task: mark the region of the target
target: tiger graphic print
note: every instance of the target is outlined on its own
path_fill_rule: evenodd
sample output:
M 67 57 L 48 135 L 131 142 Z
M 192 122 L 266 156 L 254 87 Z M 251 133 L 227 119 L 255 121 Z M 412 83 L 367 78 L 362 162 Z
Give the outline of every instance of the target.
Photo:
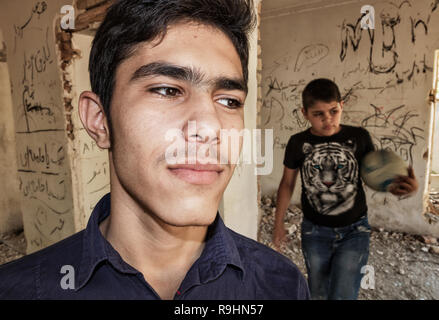
M 304 143 L 303 150 L 305 157 L 301 172 L 305 189 L 306 196 L 310 204 L 320 214 L 333 216 L 338 215 L 349 210 L 354 206 L 355 199 L 357 192 L 358 178 L 358 163 L 354 156 L 355 146 L 350 140 L 342 144 L 335 142 L 331 142 L 319 144 L 313 146 L 308 143 Z

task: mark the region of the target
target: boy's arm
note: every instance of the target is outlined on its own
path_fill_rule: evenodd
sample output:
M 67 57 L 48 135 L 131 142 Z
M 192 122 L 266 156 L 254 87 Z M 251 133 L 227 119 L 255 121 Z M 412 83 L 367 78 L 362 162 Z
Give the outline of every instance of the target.
M 285 166 L 283 176 L 279 186 L 277 195 L 276 208 L 275 221 L 273 235 L 273 244 L 278 250 L 283 242 L 284 244 L 285 240 L 284 218 L 292 196 L 294 189 L 298 173 L 298 169 L 291 169 Z

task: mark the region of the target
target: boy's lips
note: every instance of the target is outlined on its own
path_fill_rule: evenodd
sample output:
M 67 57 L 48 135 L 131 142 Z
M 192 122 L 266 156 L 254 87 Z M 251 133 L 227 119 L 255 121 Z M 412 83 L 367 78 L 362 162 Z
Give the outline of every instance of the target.
M 212 164 L 203 164 L 198 163 L 194 164 L 182 164 L 172 165 L 168 167 L 172 174 L 173 174 L 180 179 L 187 182 L 191 184 L 204 185 L 210 184 L 214 182 L 219 176 L 224 169 L 224 167 L 218 165 Z

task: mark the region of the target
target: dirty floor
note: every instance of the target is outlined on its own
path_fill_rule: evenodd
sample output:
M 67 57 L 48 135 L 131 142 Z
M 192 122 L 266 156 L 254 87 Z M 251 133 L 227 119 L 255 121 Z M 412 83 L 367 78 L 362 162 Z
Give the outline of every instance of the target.
M 372 229 L 368 265 L 373 267 L 374 279 L 374 287 L 371 282 L 364 282 L 367 289 L 360 289 L 359 300 L 439 300 L 439 244 L 437 238 L 418 236 L 395 232 L 389 232 L 382 229 Z M 285 223 L 288 241 L 286 246 L 281 248 L 281 252 L 292 260 L 306 277 L 306 269 L 301 249 L 300 225 L 302 220 L 302 213 L 300 209 L 291 205 L 285 218 Z M 274 221 L 274 199 L 270 197 L 263 197 L 260 207 L 263 213 L 258 237 L 259 241 L 273 248 L 271 241 Z

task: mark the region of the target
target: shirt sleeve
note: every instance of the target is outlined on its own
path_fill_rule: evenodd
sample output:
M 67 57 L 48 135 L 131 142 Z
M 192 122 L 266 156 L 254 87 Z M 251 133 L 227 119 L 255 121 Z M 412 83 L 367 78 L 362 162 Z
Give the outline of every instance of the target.
M 363 129 L 364 131 L 364 155 L 365 155 L 370 152 L 375 150 L 374 143 L 373 145 L 372 139 L 369 132 L 365 129 Z
M 365 129 L 361 127 L 361 133 L 362 131 L 360 143 L 362 144 L 361 150 L 359 156 L 360 157 L 356 159 L 359 161 L 360 168 L 362 165 L 362 163 L 365 156 L 370 152 L 374 151 L 375 149 L 372 139 L 369 132 Z
M 300 165 L 298 157 L 299 155 L 297 151 L 298 151 L 298 143 L 294 137 L 295 136 L 291 136 L 286 147 L 285 152 L 283 164 L 290 169 L 297 169 Z

